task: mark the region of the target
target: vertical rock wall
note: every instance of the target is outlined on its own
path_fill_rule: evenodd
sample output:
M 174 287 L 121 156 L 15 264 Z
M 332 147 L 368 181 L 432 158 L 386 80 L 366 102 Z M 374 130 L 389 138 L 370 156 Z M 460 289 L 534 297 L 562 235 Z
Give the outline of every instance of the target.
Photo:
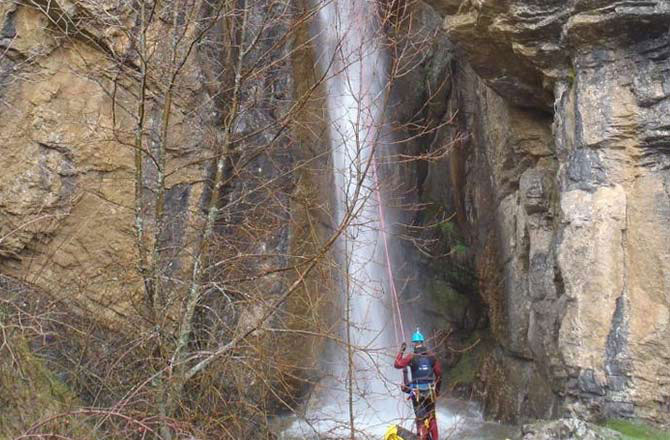
M 451 105 L 459 110 L 461 127 L 469 136 L 460 159 L 466 171 L 462 186 L 451 189 L 463 202 L 467 234 L 475 253 L 480 292 L 487 305 L 498 348 L 482 369 L 489 411 L 504 418 L 553 416 L 568 413 L 601 417 L 642 417 L 667 424 L 670 393 L 669 343 L 670 289 L 670 246 L 668 172 L 670 89 L 669 3 L 661 1 L 532 2 L 528 1 L 429 1 L 444 16 L 443 29 L 459 53 Z M 429 186 L 450 165 L 446 162 L 432 166 L 425 184 Z
M 160 278 L 169 297 L 159 299 L 174 306 L 157 319 L 167 318 L 166 332 L 177 334 L 177 315 L 192 279 L 192 256 L 198 252 L 198 239 L 211 197 L 216 154 L 225 142 L 235 76 L 232 38 L 248 44 L 240 70 L 239 113 L 232 131 L 233 151 L 226 151 L 226 177 L 220 199 L 213 202 L 219 209 L 207 275 L 209 284 L 194 319 L 196 330 L 208 335 L 196 341 L 214 348 L 232 336 L 254 327 L 273 299 L 302 274 L 306 259 L 322 252 L 321 246 L 333 232 L 326 203 L 321 200 L 329 184 L 322 140 L 323 108 L 321 100 L 312 98 L 316 73 L 306 71 L 316 63 L 302 54 L 309 45 L 304 17 L 293 2 L 247 2 L 243 30 L 230 32 L 230 20 L 242 21 L 242 8 L 221 13 L 231 2 L 160 2 L 145 35 L 151 56 L 145 98 L 144 156 L 140 211 L 147 238 L 163 222 L 161 233 L 157 234 Z M 51 2 L 0 2 L 0 184 L 0 273 L 34 286 L 74 314 L 81 313 L 102 326 L 133 335 L 148 333 L 155 327 L 148 316 L 135 235 L 136 170 L 134 142 L 139 92 L 139 12 L 126 2 L 72 2 L 59 0 Z M 304 335 L 286 332 L 263 332 L 252 347 L 270 359 L 258 373 L 277 383 L 278 394 L 270 395 L 266 383 L 241 370 L 250 384 L 236 402 L 273 405 L 299 396 L 305 378 L 315 376 L 323 347 L 313 335 L 330 328 L 323 316 L 333 309 L 331 264 L 325 257 L 301 291 L 292 296 L 267 327 L 303 330 Z M 170 27 L 188 24 L 187 19 L 200 20 L 191 32 L 208 30 L 205 37 L 189 48 L 191 33 L 186 33 L 180 54 L 189 53 L 175 87 L 167 137 L 161 131 L 169 69 Z M 156 218 L 158 168 L 154 158 L 160 142 L 165 142 L 165 210 Z M 236 379 L 217 371 L 216 391 L 228 390 Z M 190 8 L 187 13 L 171 14 L 178 7 Z M 204 387 L 203 396 L 216 388 Z M 217 10 L 222 16 L 210 23 Z M 223 361 L 213 368 L 228 368 Z M 293 71 L 293 62 L 303 63 Z

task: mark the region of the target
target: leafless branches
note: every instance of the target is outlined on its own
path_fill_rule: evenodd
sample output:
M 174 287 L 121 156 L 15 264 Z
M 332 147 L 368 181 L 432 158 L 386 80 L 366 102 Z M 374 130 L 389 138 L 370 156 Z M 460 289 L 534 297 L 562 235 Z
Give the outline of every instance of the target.
M 375 350 L 338 333 L 342 322 L 337 279 L 356 285 L 355 274 L 342 273 L 333 248 L 350 234 L 370 196 L 369 179 L 374 155 L 382 159 L 382 191 L 394 200 L 406 189 L 388 177 L 390 168 L 443 159 L 453 146 L 438 134 L 453 123 L 454 115 L 430 114 L 425 105 L 400 123 L 395 120 L 395 86 L 424 61 L 432 35 L 420 35 L 410 44 L 399 35 L 415 33 L 410 4 L 395 2 L 377 16 L 379 44 L 392 55 L 380 91 L 367 97 L 352 76 L 346 79 L 359 112 L 349 126 L 335 126 L 325 102 L 328 81 L 368 56 L 362 46 L 357 57 L 338 63 L 346 42 L 340 37 L 329 57 L 316 66 L 314 48 L 319 38 L 307 32 L 314 19 L 331 0 L 298 6 L 289 0 L 192 0 L 117 2 L 28 0 L 15 3 L 44 19 L 45 29 L 71 61 L 63 68 L 97 92 L 100 109 L 84 123 L 77 112 L 63 116 L 71 123 L 87 125 L 88 131 L 72 144 L 86 144 L 92 155 L 109 155 L 113 170 L 89 169 L 109 180 L 95 188 L 78 188 L 79 196 L 70 200 L 72 210 L 90 193 L 122 214 L 110 217 L 109 230 L 119 231 L 117 254 L 104 247 L 102 262 L 71 270 L 72 275 L 55 295 L 54 307 L 21 327 L 23 339 L 44 338 L 37 351 L 53 356 L 51 367 L 67 372 L 66 382 L 82 401 L 24 425 L 15 438 L 75 438 L 90 429 L 101 438 L 178 438 L 181 434 L 235 438 L 268 432 L 268 416 L 281 407 L 294 409 L 321 372 L 317 364 L 303 361 L 300 356 L 319 358 L 328 340 L 347 348 L 351 363 L 356 355 L 377 359 Z M 354 133 L 357 150 L 353 176 L 346 189 L 346 204 L 339 215 L 333 211 L 335 178 L 328 145 Z M 10 366 L 23 363 L 10 335 L 20 314 L 0 308 L 0 351 L 7 352 Z M 50 249 L 49 258 L 37 259 L 36 281 L 88 225 L 82 222 Z M 47 212 L 0 236 L 0 244 L 27 227 L 58 216 Z M 415 241 L 430 255 L 429 247 L 409 229 L 394 225 L 389 232 Z M 381 112 L 367 138 L 361 134 L 373 106 Z M 427 101 L 442 98 L 444 84 L 429 89 Z M 354 389 L 354 369 L 350 369 L 348 388 Z M 350 407 L 352 437 L 355 430 L 354 413 Z M 347 303 L 346 328 L 352 330 Z M 310 77 L 296 76 L 302 68 Z

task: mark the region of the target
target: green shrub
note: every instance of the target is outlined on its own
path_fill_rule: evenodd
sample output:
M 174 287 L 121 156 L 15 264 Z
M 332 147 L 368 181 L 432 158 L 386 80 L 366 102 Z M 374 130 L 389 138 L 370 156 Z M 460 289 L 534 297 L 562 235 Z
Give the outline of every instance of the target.
M 634 421 L 618 419 L 612 419 L 605 422 L 605 427 L 616 431 L 624 435 L 624 439 L 637 440 L 637 439 L 644 440 L 670 440 L 670 432 L 664 432 L 642 423 L 638 421 Z

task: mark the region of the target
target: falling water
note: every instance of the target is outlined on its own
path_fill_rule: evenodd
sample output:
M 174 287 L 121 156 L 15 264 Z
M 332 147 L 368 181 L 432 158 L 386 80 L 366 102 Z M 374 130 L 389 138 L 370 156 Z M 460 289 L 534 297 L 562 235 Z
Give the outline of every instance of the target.
M 342 291 L 347 305 L 351 343 L 359 350 L 366 349 L 368 359 L 377 360 L 382 349 L 390 344 L 388 321 L 383 294 L 384 268 L 378 262 L 378 239 L 381 232 L 374 192 L 372 157 L 380 143 L 382 106 L 385 82 L 385 60 L 376 40 L 373 2 L 355 2 L 351 0 L 331 2 L 320 10 L 319 21 L 324 33 L 325 57 L 321 61 L 334 60 L 330 71 L 335 73 L 327 79 L 331 147 L 336 187 L 336 219 L 338 224 L 343 223 L 348 213 L 352 216 L 341 241 L 343 270 Z M 357 355 L 354 364 L 359 384 L 368 392 L 383 392 L 375 371 L 367 371 L 374 366 L 364 360 L 364 356 Z M 349 366 L 345 356 L 340 356 L 337 363 L 340 374 L 348 371 Z
M 384 233 L 381 229 L 372 158 L 381 154 L 384 138 L 383 110 L 387 83 L 387 60 L 381 44 L 377 11 L 375 1 L 337 0 L 321 5 L 318 16 L 318 39 L 321 67 L 329 72 L 326 81 L 331 148 L 336 190 L 336 220 L 339 225 L 351 218 L 340 242 L 340 261 L 343 268 L 341 287 L 345 312 L 345 324 L 348 328 L 353 358 L 350 363 L 346 347 L 340 347 L 333 357 L 332 378 L 324 382 L 318 397 L 312 400 L 312 426 L 321 432 L 329 431 L 334 435 L 344 435 L 349 429 L 350 397 L 355 428 L 367 432 L 383 433 L 390 423 L 411 416 L 398 393 L 400 374 L 392 369 L 391 347 L 396 345 L 392 318 L 385 293 L 388 280 L 383 262 L 380 235 Z
M 350 215 L 350 221 L 340 241 L 339 255 L 343 272 L 341 288 L 345 312 L 345 326 L 349 331 L 353 362 L 349 361 L 347 347 L 341 344 L 332 357 L 330 376 L 321 382 L 308 404 L 306 414 L 282 433 L 282 438 L 349 438 L 352 429 L 349 416 L 353 416 L 356 438 L 382 438 L 388 426 L 399 423 L 410 429 L 413 423 L 413 411 L 399 391 L 400 372 L 392 368 L 394 351 L 397 347 L 400 329 L 395 327 L 388 296 L 389 286 L 382 234 L 388 234 L 382 228 L 373 157 L 383 157 L 385 146 L 384 104 L 388 83 L 387 75 L 388 61 L 382 43 L 376 2 L 368 0 L 328 0 L 320 6 L 316 33 L 320 65 L 327 74 L 326 84 L 331 148 L 336 190 L 336 222 L 341 225 Z M 443 408 L 437 409 L 441 428 L 457 426 L 464 419 L 480 420 L 481 416 L 466 402 L 462 402 L 467 410 L 458 415 Z

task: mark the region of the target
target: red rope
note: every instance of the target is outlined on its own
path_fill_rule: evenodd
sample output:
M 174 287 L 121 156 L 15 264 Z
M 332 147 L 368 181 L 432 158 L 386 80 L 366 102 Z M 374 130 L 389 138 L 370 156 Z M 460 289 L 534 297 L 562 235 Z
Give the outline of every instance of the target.
M 405 340 L 404 328 L 399 303 L 398 296 L 395 284 L 388 245 L 385 223 L 385 220 L 381 197 L 381 191 L 379 181 L 376 161 L 374 151 L 371 158 L 372 164 L 372 170 L 374 178 L 375 190 L 379 213 L 380 223 L 387 269 L 392 294 L 394 330 L 395 331 L 396 343 L 398 343 Z M 402 339 L 398 339 L 399 333 L 402 337 Z M 400 332 L 398 332 L 398 323 L 400 328 Z
M 381 232 L 388 275 L 392 296 L 392 304 L 394 328 L 396 343 L 405 341 L 405 336 L 402 316 L 400 310 L 399 301 L 393 273 L 386 231 L 384 212 L 381 197 L 381 189 L 379 183 L 377 164 L 375 157 L 375 148 L 371 148 L 371 159 L 372 171 L 374 179 L 374 190 L 378 206 Z M 375 125 L 375 118 L 373 113 L 368 111 L 365 117 L 366 121 L 366 126 L 369 130 L 368 134 L 373 133 L 372 137 L 375 141 L 374 143 L 378 145 L 376 136 Z M 370 93 L 359 93 L 368 110 L 374 108 Z M 355 22 L 364 32 L 366 25 L 366 15 L 355 15 Z M 364 63 L 361 61 L 359 76 L 363 78 L 363 73 Z M 398 339 L 400 335 L 402 339 Z

